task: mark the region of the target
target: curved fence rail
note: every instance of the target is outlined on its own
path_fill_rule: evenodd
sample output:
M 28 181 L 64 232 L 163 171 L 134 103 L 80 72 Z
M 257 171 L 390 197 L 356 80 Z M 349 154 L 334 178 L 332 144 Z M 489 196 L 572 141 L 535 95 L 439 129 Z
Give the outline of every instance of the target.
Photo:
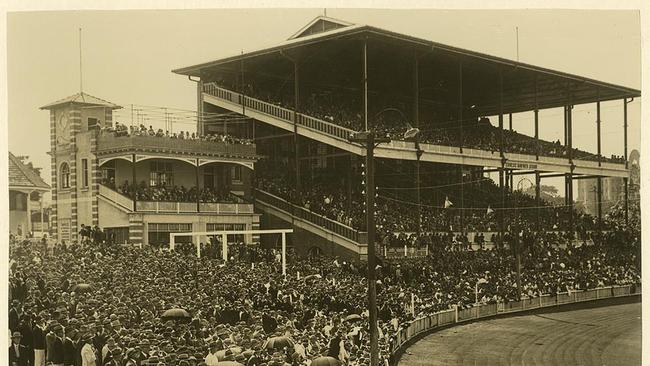
M 399 357 L 405 349 L 416 337 L 432 331 L 443 326 L 461 323 L 478 319 L 491 317 L 501 314 L 513 313 L 568 304 L 641 294 L 641 284 L 636 285 L 616 286 L 564 293 L 559 293 L 555 295 L 544 295 L 532 298 L 525 298 L 520 301 L 502 303 L 482 304 L 466 309 L 450 309 L 414 319 L 407 327 L 400 329 L 391 345 L 392 352 L 391 365 L 396 365 Z

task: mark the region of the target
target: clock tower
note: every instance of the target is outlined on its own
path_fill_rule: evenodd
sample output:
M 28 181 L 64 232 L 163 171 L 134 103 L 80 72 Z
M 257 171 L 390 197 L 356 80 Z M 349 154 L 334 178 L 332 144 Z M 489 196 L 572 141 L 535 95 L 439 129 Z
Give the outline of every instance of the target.
M 94 153 L 96 147 L 96 139 L 100 129 L 112 126 L 112 111 L 121 107 L 109 102 L 82 92 L 44 106 L 41 109 L 50 111 L 51 160 L 52 226 L 54 238 L 68 244 L 79 240 L 78 233 L 82 224 L 95 226 L 98 222 L 97 196 L 100 173 Z

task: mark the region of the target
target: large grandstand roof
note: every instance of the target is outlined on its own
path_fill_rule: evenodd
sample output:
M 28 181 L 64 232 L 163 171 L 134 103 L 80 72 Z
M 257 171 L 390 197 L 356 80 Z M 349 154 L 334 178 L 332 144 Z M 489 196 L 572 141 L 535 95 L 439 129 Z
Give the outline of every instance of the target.
M 198 77 L 210 70 L 239 67 L 240 60 L 249 60 L 257 62 L 275 62 L 278 52 L 299 52 L 304 49 L 316 47 L 320 49 L 339 49 L 351 41 L 368 42 L 374 48 L 381 48 L 386 51 L 420 54 L 426 56 L 441 74 L 454 75 L 457 71 L 459 61 L 462 61 L 465 75 L 473 75 L 464 79 L 462 87 L 471 90 L 481 90 L 481 96 L 471 102 L 482 115 L 494 115 L 499 113 L 499 95 L 498 76 L 500 71 L 503 76 L 503 113 L 512 113 L 549 108 L 561 107 L 568 104 L 580 104 L 634 97 L 642 95 L 639 90 L 512 60 L 443 44 L 428 40 L 367 25 L 353 24 L 326 17 L 317 17 L 285 41 L 274 46 L 203 63 L 173 70 L 174 73 Z M 571 94 L 571 103 L 567 101 Z

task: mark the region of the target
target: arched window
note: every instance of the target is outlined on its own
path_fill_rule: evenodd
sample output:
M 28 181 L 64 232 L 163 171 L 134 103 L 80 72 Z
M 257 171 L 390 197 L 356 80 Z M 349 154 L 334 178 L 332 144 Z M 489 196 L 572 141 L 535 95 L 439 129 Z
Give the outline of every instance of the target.
M 65 163 L 65 162 L 61 164 L 60 171 L 60 185 L 62 189 L 65 189 L 70 188 L 70 169 L 68 163 Z

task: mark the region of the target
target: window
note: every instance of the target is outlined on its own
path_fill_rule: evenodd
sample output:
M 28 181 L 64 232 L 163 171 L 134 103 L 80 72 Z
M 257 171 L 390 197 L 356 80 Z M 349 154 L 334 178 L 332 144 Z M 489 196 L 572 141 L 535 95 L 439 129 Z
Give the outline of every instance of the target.
M 217 223 L 206 223 L 206 229 L 208 232 L 215 231 L 226 231 L 243 230 L 247 229 L 245 224 L 239 224 Z M 244 234 L 237 234 L 235 235 L 228 235 L 228 243 L 244 243 Z
M 81 160 L 82 166 L 82 187 L 87 188 L 88 186 L 88 159 L 85 159 L 85 158 Z
M 214 170 L 212 166 L 208 166 L 210 167 L 204 167 L 204 187 L 209 189 L 213 189 L 214 187 Z
M 192 232 L 192 224 L 174 223 L 148 223 L 148 242 L 151 244 L 169 244 L 169 233 L 188 232 Z M 189 236 L 175 237 L 175 243 L 191 243 L 193 239 Z
M 65 163 L 65 162 L 61 164 L 60 171 L 60 186 L 62 189 L 66 189 L 70 188 L 70 169 L 68 163 Z
M 242 181 L 242 173 L 241 166 L 233 166 L 231 170 L 231 182 L 234 183 L 241 183 Z
M 173 186 L 173 167 L 171 162 L 153 161 L 150 166 L 150 179 L 149 186 Z
M 20 192 L 12 191 L 10 191 L 10 197 L 9 201 L 10 205 L 10 210 L 13 211 L 17 210 L 21 211 L 26 209 L 26 204 L 24 196 L 26 196 L 26 195 Z
M 114 227 L 110 228 L 103 228 L 106 235 L 107 242 L 112 243 L 126 244 L 129 240 L 129 227 Z
M 101 127 L 100 126 L 100 123 L 98 119 L 96 118 L 88 118 L 87 120 L 88 130 L 90 130 Z

